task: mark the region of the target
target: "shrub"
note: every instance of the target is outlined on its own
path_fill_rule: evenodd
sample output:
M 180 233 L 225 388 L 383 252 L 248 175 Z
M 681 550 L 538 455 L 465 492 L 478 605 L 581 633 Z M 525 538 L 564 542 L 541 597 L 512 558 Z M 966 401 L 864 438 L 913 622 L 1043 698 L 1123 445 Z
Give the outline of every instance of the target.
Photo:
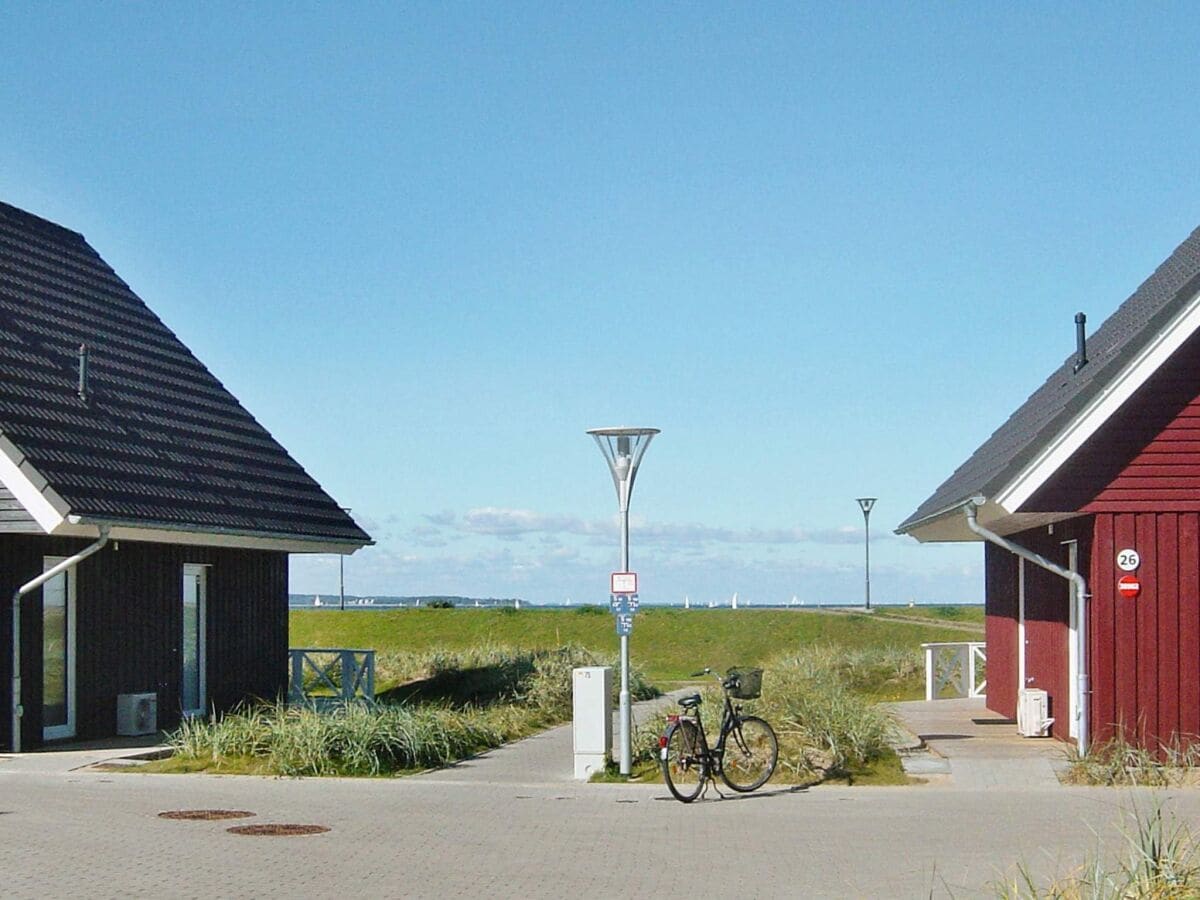
M 321 709 L 277 703 L 245 707 L 225 715 L 185 720 L 168 739 L 178 759 L 212 764 L 233 758 L 246 757 L 264 760 L 269 770 L 282 775 L 372 775 L 445 765 L 569 718 L 572 710 L 572 670 L 578 666 L 612 664 L 611 660 L 575 645 L 549 651 L 516 650 L 499 647 L 484 647 L 458 652 L 438 650 L 420 654 L 385 654 L 377 659 L 377 669 L 409 682 L 386 693 L 396 702 L 334 706 Z M 640 700 L 659 693 L 636 671 L 631 676 L 631 695 Z
M 1107 741 L 1091 745 L 1085 754 L 1080 755 L 1076 746 L 1067 748 L 1068 769 L 1065 780 L 1075 784 L 1107 786 L 1151 786 L 1162 787 L 1186 783 L 1190 773 L 1200 762 L 1200 745 L 1194 737 L 1175 735 L 1170 741 L 1160 744 L 1157 753 L 1128 741 L 1125 727 L 1119 727 L 1115 736 Z

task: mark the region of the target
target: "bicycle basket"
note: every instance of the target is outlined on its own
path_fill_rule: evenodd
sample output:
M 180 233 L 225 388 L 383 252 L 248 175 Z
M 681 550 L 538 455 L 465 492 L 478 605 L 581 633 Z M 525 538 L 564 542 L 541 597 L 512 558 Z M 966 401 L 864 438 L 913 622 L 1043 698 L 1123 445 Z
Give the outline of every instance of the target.
M 761 696 L 761 690 L 763 670 L 759 668 L 735 668 L 728 671 L 727 682 L 733 682 L 729 691 L 731 696 L 736 699 L 751 700 Z

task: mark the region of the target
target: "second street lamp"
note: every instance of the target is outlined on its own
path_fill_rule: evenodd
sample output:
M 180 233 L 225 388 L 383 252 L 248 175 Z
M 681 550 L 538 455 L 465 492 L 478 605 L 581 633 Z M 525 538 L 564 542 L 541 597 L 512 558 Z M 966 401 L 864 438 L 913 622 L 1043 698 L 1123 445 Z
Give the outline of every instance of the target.
M 869 611 L 871 607 L 870 592 L 870 571 L 869 516 L 877 498 L 856 498 L 864 517 L 865 541 L 865 609 Z

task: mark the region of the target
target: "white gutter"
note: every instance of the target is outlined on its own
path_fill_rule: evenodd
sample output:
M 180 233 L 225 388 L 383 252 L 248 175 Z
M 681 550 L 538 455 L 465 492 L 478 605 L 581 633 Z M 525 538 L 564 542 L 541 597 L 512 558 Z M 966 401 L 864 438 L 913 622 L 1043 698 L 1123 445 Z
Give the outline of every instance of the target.
M 20 613 L 20 601 L 21 597 L 40 587 L 46 582 L 102 549 L 109 540 L 109 527 L 102 524 L 99 539 L 76 554 L 63 560 L 15 590 L 12 599 L 12 635 L 11 724 L 11 752 L 21 752 L 21 720 L 23 715 L 21 678 Z
M 1086 754 L 1088 746 L 1088 700 L 1090 695 L 1086 653 L 1087 623 L 1087 601 L 1089 597 L 1085 578 L 1080 574 L 1064 568 L 1028 549 L 1012 542 L 979 525 L 976 519 L 976 507 L 984 502 L 984 498 L 977 497 L 964 504 L 967 526 L 986 541 L 1005 549 L 1017 556 L 1072 582 L 1076 588 L 1075 594 L 1077 607 L 1077 647 L 1078 673 L 1076 687 L 1075 707 L 1078 720 L 1077 738 L 1079 754 Z

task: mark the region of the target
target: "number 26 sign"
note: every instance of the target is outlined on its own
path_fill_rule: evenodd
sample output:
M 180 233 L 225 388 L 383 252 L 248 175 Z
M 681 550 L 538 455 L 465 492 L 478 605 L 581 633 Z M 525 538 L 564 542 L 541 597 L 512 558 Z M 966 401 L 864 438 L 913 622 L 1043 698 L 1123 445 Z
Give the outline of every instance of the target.
M 1132 549 L 1122 549 L 1117 554 L 1116 560 L 1118 568 L 1123 571 L 1130 572 L 1136 571 L 1140 565 L 1140 556 L 1136 550 Z

